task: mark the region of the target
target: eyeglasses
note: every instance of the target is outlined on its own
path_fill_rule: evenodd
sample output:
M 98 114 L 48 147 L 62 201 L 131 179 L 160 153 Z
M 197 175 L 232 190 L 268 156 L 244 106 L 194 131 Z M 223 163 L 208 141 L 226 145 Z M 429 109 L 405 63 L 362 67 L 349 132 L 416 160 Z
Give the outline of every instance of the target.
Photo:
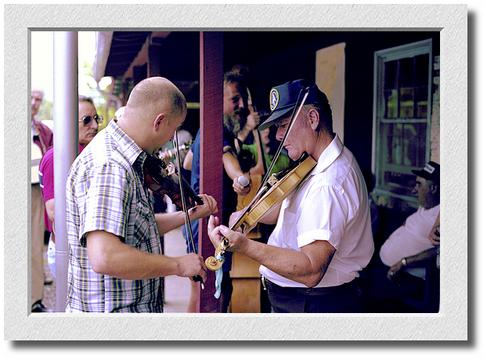
M 92 116 L 94 117 L 87 115 L 89 116 L 83 116 L 81 120 L 85 126 L 89 125 L 90 124 L 92 120 L 94 120 L 99 124 L 103 122 L 103 116 L 97 114 L 97 115 Z

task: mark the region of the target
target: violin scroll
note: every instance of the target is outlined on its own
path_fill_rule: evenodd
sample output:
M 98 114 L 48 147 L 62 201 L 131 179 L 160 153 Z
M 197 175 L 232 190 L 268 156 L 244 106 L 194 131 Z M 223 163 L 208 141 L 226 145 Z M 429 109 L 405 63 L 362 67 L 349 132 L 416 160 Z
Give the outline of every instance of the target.
M 205 262 L 206 267 L 210 270 L 215 271 L 219 270 L 222 266 L 224 261 L 223 256 L 227 249 L 229 245 L 228 241 L 225 237 L 215 250 L 215 256 L 211 256 L 206 259 Z

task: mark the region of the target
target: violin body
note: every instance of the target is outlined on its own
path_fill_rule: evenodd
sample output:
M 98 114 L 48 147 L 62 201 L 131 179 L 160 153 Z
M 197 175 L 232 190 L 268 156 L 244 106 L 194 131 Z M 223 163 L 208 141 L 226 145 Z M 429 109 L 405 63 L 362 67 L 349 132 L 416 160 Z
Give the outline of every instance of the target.
M 275 174 L 269 178 L 267 182 L 258 193 L 247 209 L 231 228 L 233 231 L 240 230 L 244 233 L 248 232 L 257 225 L 260 220 L 265 215 L 272 209 L 283 201 L 306 177 L 310 173 L 317 163 L 312 157 L 305 155 L 300 160 L 297 166 L 280 174 Z M 222 256 L 228 247 L 228 240 L 224 238 L 215 251 L 215 256 L 211 256 L 206 259 L 205 263 L 208 269 L 215 271 L 219 269 L 223 263 Z
M 174 167 L 172 164 L 167 164 L 162 160 L 152 155 L 149 155 L 144 163 L 144 181 L 152 192 L 162 197 L 166 194 L 179 209 L 183 208 L 179 184 L 179 180 Z M 196 194 L 194 192 L 188 183 L 182 178 L 180 179 L 187 197 L 189 207 L 193 207 L 197 205 L 202 205 L 203 203 L 200 197 Z
M 275 177 L 271 177 L 268 182 L 271 187 L 251 208 L 238 222 L 234 225 L 235 229 L 241 228 L 244 232 L 248 232 L 257 225 L 261 218 L 271 210 L 275 206 L 281 203 L 302 181 L 314 167 L 316 165 L 316 161 L 312 158 L 308 156 L 290 171 L 285 172 L 283 177 L 279 180 Z

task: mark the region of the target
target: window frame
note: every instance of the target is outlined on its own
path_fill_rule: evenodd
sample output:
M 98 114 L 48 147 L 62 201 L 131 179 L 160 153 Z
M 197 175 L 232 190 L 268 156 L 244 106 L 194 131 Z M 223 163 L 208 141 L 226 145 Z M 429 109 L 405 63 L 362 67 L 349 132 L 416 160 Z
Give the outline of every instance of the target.
M 384 166 L 383 161 L 385 144 L 382 140 L 381 130 L 383 125 L 388 123 L 403 124 L 422 123 L 426 125 L 425 143 L 425 155 L 424 164 L 429 160 L 431 153 L 431 133 L 432 89 L 433 81 L 432 76 L 433 52 L 432 39 L 429 39 L 377 51 L 374 54 L 374 83 L 373 114 L 372 169 L 376 177 L 374 191 L 374 195 L 378 197 L 387 197 L 389 202 L 391 198 L 403 200 L 410 206 L 417 207 L 417 196 L 400 194 L 389 190 L 384 187 L 385 182 L 384 178 Z M 392 120 L 384 117 L 386 104 L 383 97 L 385 80 L 384 79 L 385 62 L 409 58 L 427 53 L 429 59 L 428 64 L 427 107 L 427 114 L 426 119 L 410 118 L 397 118 Z M 411 170 L 416 169 L 421 169 L 421 167 L 410 166 Z

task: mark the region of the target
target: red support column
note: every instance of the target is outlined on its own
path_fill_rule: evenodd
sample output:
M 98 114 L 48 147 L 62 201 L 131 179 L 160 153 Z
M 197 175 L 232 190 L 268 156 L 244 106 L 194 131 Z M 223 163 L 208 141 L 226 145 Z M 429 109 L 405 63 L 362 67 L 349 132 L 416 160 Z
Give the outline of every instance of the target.
M 200 167 L 200 192 L 211 195 L 216 199 L 219 209 L 218 216 L 221 220 L 222 188 L 223 163 L 222 165 L 223 123 L 222 115 L 223 111 L 223 34 L 219 32 L 200 32 L 200 136 L 201 144 Z M 200 312 L 218 312 L 218 300 L 214 298 L 215 286 L 215 273 L 209 270 L 205 288 L 200 293 Z M 198 241 L 200 253 L 204 258 L 214 255 L 215 250 L 207 235 L 207 219 L 200 220 Z

